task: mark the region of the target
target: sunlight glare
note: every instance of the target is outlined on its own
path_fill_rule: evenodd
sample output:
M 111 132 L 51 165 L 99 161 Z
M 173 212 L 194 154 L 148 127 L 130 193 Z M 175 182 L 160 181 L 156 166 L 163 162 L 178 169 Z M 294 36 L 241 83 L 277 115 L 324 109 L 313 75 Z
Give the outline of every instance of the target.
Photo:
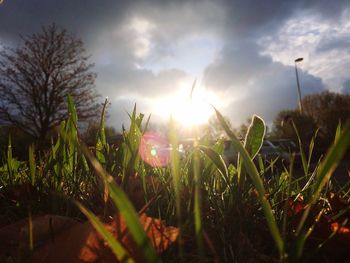
M 175 92 L 172 96 L 164 97 L 157 99 L 154 104 L 154 113 L 160 116 L 165 119 L 169 118 L 171 116 L 177 121 L 186 127 L 203 124 L 207 122 L 210 116 L 214 113 L 213 109 L 209 103 L 215 99 L 214 95 L 203 89 L 199 87 L 194 89 L 191 101 L 190 94 L 190 90 L 191 84 L 186 83 L 180 86 L 177 92 Z

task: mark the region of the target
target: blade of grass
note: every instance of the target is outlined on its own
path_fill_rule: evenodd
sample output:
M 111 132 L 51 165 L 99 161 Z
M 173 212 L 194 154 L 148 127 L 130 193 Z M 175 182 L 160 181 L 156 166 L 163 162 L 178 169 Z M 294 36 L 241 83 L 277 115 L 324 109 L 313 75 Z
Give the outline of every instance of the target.
M 303 147 L 300 135 L 299 134 L 298 130 L 293 120 L 291 120 L 292 125 L 297 137 L 298 142 L 299 146 L 300 155 L 302 163 L 304 174 L 306 177 L 308 174 L 308 162 L 307 162 L 305 153 Z
M 228 172 L 226 164 L 222 156 L 212 149 L 206 146 L 200 145 L 202 146 L 199 146 L 201 151 L 206 154 L 206 155 L 215 165 L 223 177 L 228 187 L 231 188 L 230 182 L 228 176 Z
M 198 148 L 196 144 L 195 146 L 193 154 L 194 162 L 193 162 L 195 190 L 194 209 L 195 230 L 197 242 L 197 245 L 199 252 L 200 255 L 204 255 L 203 246 L 203 235 L 202 231 L 201 204 L 201 186 L 200 165 L 199 152 L 199 148 Z M 195 142 L 195 144 L 199 143 Z
M 126 262 L 130 263 L 134 262 L 128 253 L 124 248 L 107 229 L 99 219 L 99 218 L 81 204 L 79 202 L 75 202 L 75 203 L 83 214 L 87 217 L 90 222 L 99 234 L 103 237 L 110 247 L 112 251 L 115 255 L 118 261 L 122 262 Z
M 315 143 L 315 141 L 317 137 L 319 130 L 318 128 L 311 139 L 309 146 L 309 154 L 307 163 L 307 167 L 310 167 L 311 161 L 312 156 L 313 154 Z
M 252 180 L 253 183 L 258 193 L 259 200 L 262 206 L 265 217 L 271 234 L 274 240 L 279 253 L 281 258 L 283 258 L 285 253 L 284 242 L 282 238 L 279 230 L 270 204 L 266 198 L 265 193 L 265 189 L 256 167 L 253 162 L 251 158 L 246 150 L 230 129 L 221 113 L 214 107 L 215 112 L 218 119 L 221 125 L 231 140 L 231 142 L 240 154 L 245 167 Z
M 110 195 L 111 198 L 119 210 L 119 211 L 124 218 L 130 232 L 136 243 L 143 251 L 146 258 L 148 262 L 155 262 L 159 261 L 158 257 L 145 232 L 139 221 L 138 216 L 135 210 L 126 195 L 121 188 L 116 185 L 112 177 L 106 172 L 98 161 L 92 155 L 86 148 L 87 147 L 82 147 L 84 154 L 90 162 L 98 175 L 105 179 L 104 181 L 107 183 Z
M 30 175 L 31 183 L 34 187 L 35 181 L 35 175 L 36 169 L 35 160 L 35 156 L 34 152 L 35 150 L 34 145 L 30 145 L 29 148 L 29 165 Z
M 244 146 L 247 151 L 252 159 L 256 158 L 255 157 L 259 152 L 262 146 L 266 131 L 266 126 L 264 121 L 259 116 L 255 115 L 253 115 L 251 123 L 248 128 L 245 139 L 244 144 Z
M 313 189 L 313 196 L 310 203 L 315 203 L 317 200 L 323 188 L 329 180 L 335 169 L 340 161 L 344 155 L 350 144 L 350 122 L 348 122 L 344 129 L 342 133 L 331 147 L 328 152 L 325 158 L 320 165 L 317 175 L 315 183 Z
M 153 247 L 139 220 L 138 216 L 134 208 L 124 192 L 119 186 L 117 186 L 112 176 L 107 173 L 102 166 L 89 150 L 83 143 L 79 143 L 76 137 L 71 137 L 68 135 L 63 133 L 61 135 L 64 139 L 77 146 L 82 152 L 86 157 L 94 169 L 97 175 L 107 184 L 110 194 L 112 200 L 125 220 L 127 226 L 137 246 L 141 248 L 146 258 L 147 262 L 158 262 L 159 260 L 158 256 Z
M 247 131 L 244 142 L 244 147 L 250 156 L 250 157 L 252 161 L 259 152 L 264 140 L 266 129 L 265 123 L 261 118 L 256 115 L 253 115 L 252 119 Z M 244 191 L 244 186 L 246 179 L 246 171 L 243 170 L 243 164 L 241 156 L 239 155 L 238 165 L 239 177 L 239 184 L 238 188 L 241 193 Z
M 173 180 L 173 184 L 175 195 L 176 216 L 177 218 L 179 228 L 182 229 L 182 219 L 181 202 L 180 189 L 181 191 L 180 174 L 180 164 L 179 155 L 178 151 L 173 149 L 178 149 L 178 140 L 176 131 L 175 122 L 173 119 L 170 119 L 169 140 L 172 146 L 171 157 L 170 155 L 171 165 L 171 172 Z M 183 248 L 183 240 L 181 231 L 180 231 L 178 240 L 179 250 L 179 254 L 180 262 L 184 262 L 184 256 L 183 258 L 184 253 Z
M 350 144 L 350 122 L 348 122 L 344 128 L 343 132 L 341 134 L 330 148 L 324 159 L 321 163 L 319 167 L 315 178 L 315 182 L 312 188 L 311 194 L 311 198 L 308 206 L 305 210 L 300 221 L 296 232 L 297 240 L 297 256 L 301 257 L 305 242 L 309 234 L 310 233 L 304 230 L 306 220 L 310 212 L 311 208 L 318 200 L 320 196 L 322 190 L 329 180 L 339 162 L 344 155 Z
M 291 184 L 293 172 L 294 162 L 295 155 L 293 154 L 289 165 L 289 169 L 287 181 L 287 187 L 285 191 L 286 196 L 284 197 L 285 201 L 285 203 L 283 209 L 282 230 L 282 234 L 283 238 L 285 238 L 287 234 L 287 224 L 289 204 L 291 192 Z
M 146 233 L 139 220 L 138 215 L 133 206 L 122 189 L 117 186 L 114 181 L 110 176 L 108 179 L 108 188 L 110 192 L 110 196 L 112 200 L 118 208 L 126 223 L 130 232 L 132 235 L 136 243 L 143 251 L 146 258 L 148 262 L 158 262 L 159 259 Z
M 98 160 L 102 163 L 105 163 L 106 159 L 104 155 L 104 153 L 107 149 L 108 145 L 106 140 L 105 129 L 105 122 L 104 124 L 105 117 L 105 113 L 108 102 L 108 99 L 106 98 L 104 103 L 103 106 L 100 119 L 100 123 L 98 133 L 97 135 L 95 149 L 96 147 L 96 156 Z

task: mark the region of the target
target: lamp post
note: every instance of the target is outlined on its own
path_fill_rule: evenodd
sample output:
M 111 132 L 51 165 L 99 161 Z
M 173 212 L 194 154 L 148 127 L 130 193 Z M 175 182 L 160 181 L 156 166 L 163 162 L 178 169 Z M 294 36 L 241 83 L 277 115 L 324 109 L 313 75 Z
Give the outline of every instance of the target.
M 297 66 L 297 62 L 299 62 L 303 61 L 303 58 L 301 57 L 299 58 L 298 58 L 294 60 L 295 64 L 295 69 L 297 85 L 297 88 L 299 100 L 299 110 L 302 115 L 303 110 L 302 108 L 301 95 L 301 91 L 300 86 L 298 73 Z

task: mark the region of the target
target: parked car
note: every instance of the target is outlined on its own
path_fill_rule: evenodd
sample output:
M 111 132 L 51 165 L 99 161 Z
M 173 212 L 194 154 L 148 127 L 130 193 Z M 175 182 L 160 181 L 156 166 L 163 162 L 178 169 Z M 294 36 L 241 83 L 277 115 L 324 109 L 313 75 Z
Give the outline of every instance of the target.
M 286 157 L 285 156 L 286 161 L 290 162 L 293 154 L 294 156 L 294 164 L 298 164 L 297 165 L 301 163 L 301 156 L 299 148 L 294 142 L 293 140 L 287 139 L 274 139 L 269 141 L 278 147 L 284 152 L 287 153 L 284 155 L 288 154 L 288 158 Z
M 272 141 L 268 140 L 264 140 L 261 148 L 259 152 L 263 159 L 267 161 L 271 161 L 276 159 L 277 158 L 282 161 L 285 162 L 289 163 L 291 158 L 291 155 L 295 149 L 294 145 L 288 140 L 280 140 L 279 143 L 273 143 Z M 230 141 L 225 141 L 224 144 L 224 150 L 223 157 L 226 163 L 229 164 L 231 163 L 236 165 L 238 154 L 236 150 L 232 145 Z M 289 150 L 287 146 L 292 147 L 293 147 L 293 151 Z
M 289 161 L 290 157 L 289 153 L 287 152 L 281 147 L 272 143 L 272 142 L 268 140 L 264 140 L 261 148 L 259 153 L 263 158 L 264 160 L 271 161 L 277 159 L 275 158 L 279 158 L 282 160 L 284 160 Z

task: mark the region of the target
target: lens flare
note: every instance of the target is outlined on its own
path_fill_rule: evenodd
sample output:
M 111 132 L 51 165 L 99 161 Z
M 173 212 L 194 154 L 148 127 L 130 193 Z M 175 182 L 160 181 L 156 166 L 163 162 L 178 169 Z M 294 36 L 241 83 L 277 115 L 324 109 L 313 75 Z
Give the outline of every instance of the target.
M 167 140 L 163 137 L 156 133 L 152 132 L 146 132 L 141 138 L 139 148 L 139 154 L 142 160 L 153 167 L 163 167 L 169 164 L 170 158 L 171 149 Z

